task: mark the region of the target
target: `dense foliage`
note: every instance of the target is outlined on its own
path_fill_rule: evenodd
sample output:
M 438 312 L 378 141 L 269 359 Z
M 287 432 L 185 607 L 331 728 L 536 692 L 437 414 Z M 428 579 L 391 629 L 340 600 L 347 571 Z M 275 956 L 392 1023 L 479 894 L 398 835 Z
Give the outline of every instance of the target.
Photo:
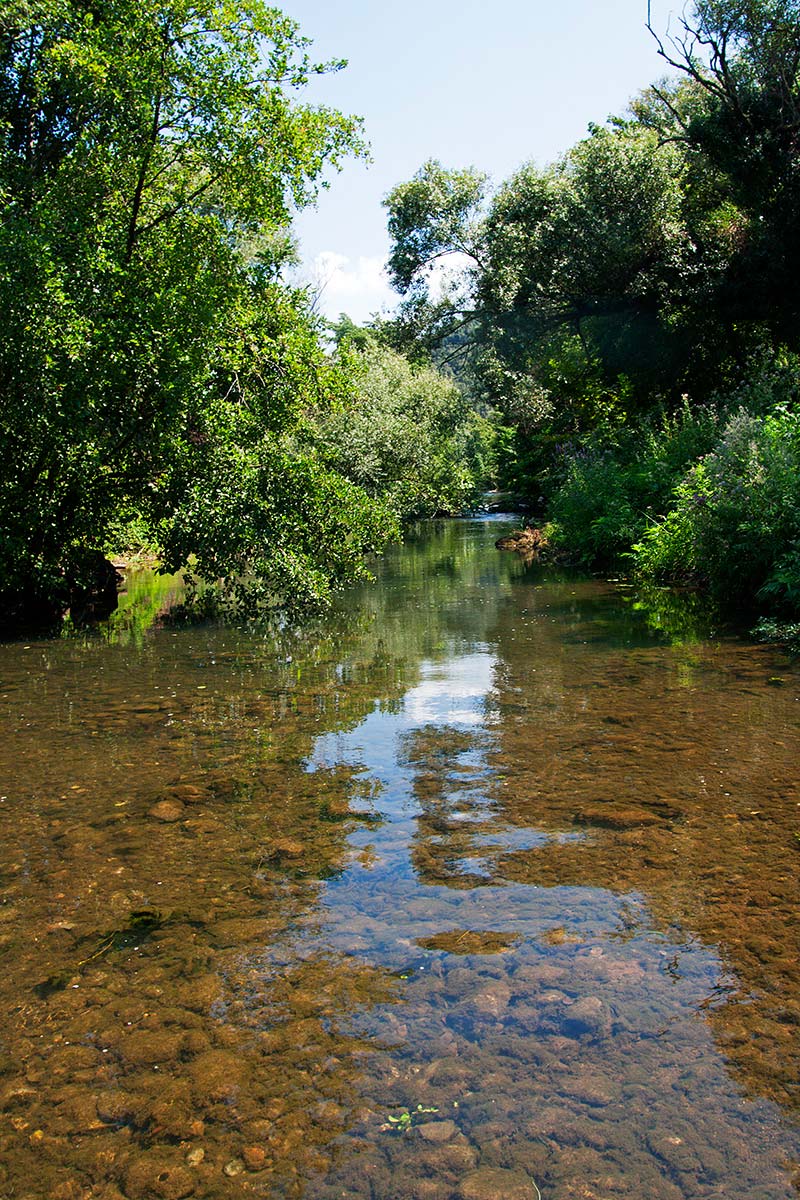
M 350 402 L 321 414 L 316 422 L 320 453 L 334 469 L 364 489 L 371 497 L 382 498 L 400 518 L 458 513 L 474 502 L 493 467 L 493 426 L 467 403 L 456 385 L 431 367 L 417 365 L 368 336 L 356 350 L 351 340 L 340 348 L 355 384 Z
M 731 594 L 754 596 L 780 611 L 795 612 L 800 608 L 800 414 L 780 409 L 761 419 L 742 409 L 726 422 L 712 451 L 690 468 L 675 488 L 672 504 L 665 518 L 646 531 L 642 543 L 635 547 L 639 566 L 649 575 L 669 578 L 683 572 L 708 581 L 722 598 Z
M 362 148 L 358 122 L 333 111 L 301 104 L 295 95 L 311 74 L 341 65 L 312 63 L 295 24 L 259 0 L 121 0 L 96 6 L 79 0 L 6 0 L 0 15 L 0 407 L 0 609 L 6 613 L 56 610 L 96 577 L 99 554 L 122 519 L 134 516 L 173 569 L 192 554 L 197 577 L 225 579 L 228 596 L 241 603 L 248 579 L 269 602 L 315 603 L 341 581 L 360 572 L 363 552 L 382 543 L 394 527 L 390 514 L 308 450 L 296 435 L 306 409 L 338 402 L 349 385 L 324 354 L 304 297 L 288 291 L 279 278 L 291 246 L 287 231 L 292 210 L 315 196 L 323 168 Z
M 314 64 L 294 22 L 258 0 L 113 0 L 5 0 L 0 24 L 0 617 L 54 613 L 97 584 L 104 555 L 129 526 L 174 569 L 190 560 L 195 579 L 236 611 L 258 604 L 301 607 L 325 602 L 335 587 L 363 573 L 365 553 L 384 544 L 404 517 L 461 510 L 493 470 L 549 518 L 552 536 L 587 562 L 626 563 L 648 576 L 701 581 L 728 599 L 790 615 L 800 609 L 797 397 L 800 380 L 800 243 L 797 131 L 800 121 L 800 0 L 697 0 L 674 38 L 655 37 L 654 47 L 673 71 L 546 169 L 529 163 L 493 191 L 483 173 L 429 162 L 388 196 L 391 279 L 404 297 L 397 319 L 374 330 L 339 327 L 337 351 L 330 351 L 305 296 L 284 284 L 293 211 L 314 198 L 326 168 L 363 149 L 358 121 L 299 99 L 308 76 L 343 64 Z M 457 263 L 459 272 L 443 287 L 440 262 Z
M 555 536 L 589 562 L 626 561 L 647 574 L 703 581 L 729 600 L 797 609 L 800 604 L 800 569 L 795 416 L 800 379 L 800 241 L 797 131 L 800 114 L 800 6 L 796 0 L 698 0 L 676 35 L 653 43 L 675 73 L 638 96 L 624 116 L 590 128 L 589 135 L 550 168 L 526 165 L 491 193 L 483 175 L 430 163 L 388 196 L 392 278 L 405 299 L 390 333 L 395 345 L 453 363 L 472 394 L 496 405 L 506 423 L 502 441 L 505 481 L 548 512 Z M 430 287 L 432 264 L 447 256 L 463 265 L 458 282 L 443 293 Z

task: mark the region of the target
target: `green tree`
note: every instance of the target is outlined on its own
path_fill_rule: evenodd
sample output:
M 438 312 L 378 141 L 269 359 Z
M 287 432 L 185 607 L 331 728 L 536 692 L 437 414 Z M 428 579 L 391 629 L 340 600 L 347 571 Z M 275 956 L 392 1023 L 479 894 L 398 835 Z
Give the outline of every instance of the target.
M 333 468 L 367 491 L 370 496 L 382 498 L 400 518 L 458 512 L 475 500 L 492 472 L 493 429 L 489 421 L 474 411 L 456 385 L 433 368 L 410 363 L 403 356 L 373 340 L 359 350 L 345 346 L 355 384 L 351 400 L 338 409 L 321 414 L 316 425 L 322 455 Z
M 422 326 L 423 344 L 451 342 L 480 383 L 478 394 L 497 404 L 525 440 L 547 429 L 560 436 L 607 417 L 610 407 L 624 413 L 650 402 L 655 389 L 677 394 L 699 340 L 694 301 L 707 275 L 703 245 L 690 234 L 685 211 L 686 151 L 633 120 L 608 128 L 593 127 L 591 134 L 551 167 L 524 166 L 486 202 L 483 181 L 473 173 L 446 172 L 437 164 L 426 164 L 411 183 L 396 188 L 387 199 L 390 232 L 394 235 L 393 279 L 406 296 L 396 335 L 400 346 Z M 441 297 L 430 296 L 430 265 L 445 253 L 469 254 L 460 287 Z
M 676 102 L 674 89 L 659 87 L 652 90 L 661 110 L 655 121 L 671 126 L 670 135 L 698 153 L 724 177 L 728 199 L 738 212 L 736 247 L 723 299 L 735 321 L 768 322 L 776 337 L 796 346 L 798 311 L 800 307 L 800 234 L 797 219 L 800 191 L 797 169 L 797 132 L 800 121 L 800 4 L 795 0 L 697 0 L 688 16 L 682 20 L 679 35 L 661 37 L 653 31 L 661 57 L 691 86 L 682 93 L 692 95 L 692 104 Z
M 295 431 L 306 407 L 328 403 L 342 392 L 343 380 L 324 360 L 304 298 L 288 293 L 278 280 L 291 246 L 287 231 L 292 211 L 315 197 L 326 167 L 362 149 L 358 121 L 331 110 L 302 104 L 295 96 L 314 72 L 338 69 L 341 63 L 314 64 L 295 23 L 259 0 L 120 0 L 100 6 L 77 0 L 7 0 L 0 15 L 0 375 L 0 608 L 60 603 L 90 577 L 110 524 L 123 511 L 142 510 L 173 567 L 192 550 L 200 577 L 267 575 L 273 601 L 290 595 L 311 601 L 354 570 L 361 551 L 380 543 L 390 526 L 364 495 L 298 451 Z
M 488 183 L 487 176 L 473 168 L 450 170 L 436 160 L 428 160 L 409 181 L 397 185 L 383 201 L 388 213 L 388 229 L 392 244 L 388 265 L 389 281 L 404 296 L 399 315 L 384 334 L 406 353 L 429 355 L 445 344 L 460 358 L 470 342 L 463 339 L 472 322 L 472 293 L 478 276 L 483 233 L 483 209 Z M 439 273 L 435 291 L 431 287 L 437 265 L 446 267 L 455 260 L 461 265 L 458 282 L 442 288 L 443 278 Z
M 500 189 L 490 209 L 485 228 L 485 266 L 478 289 L 478 305 L 486 313 L 485 326 L 506 362 L 518 369 L 525 361 L 532 341 L 556 330 L 568 331 L 587 344 L 587 353 L 602 357 L 612 377 L 623 369 L 635 374 L 637 346 L 647 339 L 647 359 L 639 363 L 639 371 L 651 369 L 658 314 L 666 298 L 677 289 L 685 291 L 687 275 L 692 271 L 692 250 L 681 213 L 683 160 L 675 146 L 660 146 L 655 135 L 640 130 L 596 128 L 550 170 L 525 167 Z
M 393 244 L 389 262 L 389 273 L 392 284 L 403 293 L 415 287 L 424 287 L 424 277 L 436 260 L 447 255 L 458 253 L 477 259 L 476 248 L 481 234 L 477 218 L 485 193 L 487 177 L 473 168 L 462 170 L 448 170 L 435 160 L 428 160 L 410 181 L 396 186 L 384 201 L 389 213 L 388 228 Z

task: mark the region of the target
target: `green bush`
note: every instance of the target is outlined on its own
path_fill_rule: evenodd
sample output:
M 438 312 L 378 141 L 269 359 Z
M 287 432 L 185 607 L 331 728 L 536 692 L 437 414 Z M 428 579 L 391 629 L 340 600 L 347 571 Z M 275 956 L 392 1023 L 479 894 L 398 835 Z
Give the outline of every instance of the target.
M 617 458 L 610 447 L 591 445 L 578 448 L 570 453 L 564 480 L 551 499 L 549 513 L 556 542 L 563 544 L 582 561 L 599 563 L 611 561 L 623 551 L 639 528 L 640 522 L 631 502 L 628 466 Z
M 796 611 L 800 608 L 800 415 L 783 405 L 764 418 L 741 409 L 730 417 L 715 448 L 687 472 L 675 490 L 673 505 L 665 520 L 649 528 L 632 551 L 639 571 L 649 577 L 691 576 L 704 583 L 720 598 L 746 604 L 758 600 L 775 610 Z
M 551 476 L 555 482 L 548 513 L 558 530 L 557 539 L 585 562 L 610 563 L 627 553 L 631 547 L 668 507 L 673 489 L 691 462 L 712 447 L 719 420 L 713 407 L 691 408 L 687 399 L 676 413 L 643 419 L 635 425 L 600 428 L 580 444 L 564 446 Z

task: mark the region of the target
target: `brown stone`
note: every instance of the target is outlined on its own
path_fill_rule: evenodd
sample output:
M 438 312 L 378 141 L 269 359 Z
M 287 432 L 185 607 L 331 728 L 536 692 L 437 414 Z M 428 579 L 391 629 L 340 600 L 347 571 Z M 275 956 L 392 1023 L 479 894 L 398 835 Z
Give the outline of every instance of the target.
M 174 785 L 168 789 L 165 795 L 166 799 L 189 805 L 198 804 L 209 799 L 209 795 L 208 791 L 202 788 L 191 784 L 183 783 L 179 783 Z
M 182 1005 L 196 1012 L 207 1012 L 210 1007 L 219 1000 L 221 992 L 221 985 L 219 977 L 213 974 L 207 974 L 188 981 L 181 986 L 177 994 Z
M 136 1113 L 141 1106 L 141 1100 L 135 1096 L 116 1089 L 99 1093 L 96 1102 L 97 1113 L 101 1121 L 110 1124 L 123 1124 L 133 1119 Z
M 201 1053 L 209 1049 L 211 1045 L 210 1040 L 206 1034 L 200 1030 L 189 1030 L 184 1037 L 182 1043 L 182 1050 L 184 1054 L 192 1055 Z
M 248 1146 L 243 1149 L 242 1154 L 242 1158 L 247 1169 L 251 1171 L 257 1171 L 263 1169 L 267 1161 L 267 1153 L 261 1146 Z
M 212 1101 L 231 1101 L 237 1096 L 244 1081 L 245 1071 L 242 1062 L 235 1054 L 222 1050 L 212 1050 L 198 1056 L 191 1064 L 190 1073 L 195 1085 L 195 1090 L 200 1097 Z
M 205 836 L 212 837 L 218 834 L 224 834 L 228 832 L 223 824 L 212 817 L 206 815 L 187 819 L 183 823 L 183 827 L 198 836 Z
M 30 1086 L 22 1079 L 6 1085 L 0 1093 L 0 1109 L 4 1110 L 23 1106 L 32 1102 L 37 1096 L 36 1089 Z
M 319 1103 L 311 1113 L 316 1124 L 326 1129 L 339 1129 L 345 1124 L 345 1110 L 333 1100 L 327 1100 Z
M 491 983 L 474 994 L 471 998 L 471 1002 L 478 1011 L 484 1015 L 496 1017 L 500 1016 L 508 1007 L 511 996 L 511 988 L 501 980 Z
M 432 1144 L 441 1144 L 447 1142 L 456 1135 L 458 1129 L 454 1121 L 447 1119 L 446 1120 L 426 1122 L 417 1126 L 417 1132 L 419 1137 Z
M 681 1137 L 674 1133 L 654 1133 L 647 1136 L 648 1145 L 655 1155 L 668 1164 L 672 1170 L 680 1172 L 697 1172 L 701 1167 L 700 1159 L 689 1144 Z
M 135 1159 L 129 1166 L 125 1178 L 125 1191 L 130 1200 L 183 1200 L 195 1191 L 195 1181 L 192 1175 L 181 1163 L 159 1151 L 154 1151 Z
M 460 1200 L 534 1200 L 536 1192 L 529 1178 L 520 1172 L 490 1167 L 482 1167 L 467 1175 L 461 1182 L 458 1193 Z
M 231 799 L 236 797 L 242 788 L 239 781 L 236 777 L 223 773 L 217 772 L 208 776 L 208 784 L 216 797 L 223 799 Z
M 569 1036 L 598 1035 L 610 1032 L 611 1022 L 610 1015 L 606 1005 L 599 997 L 587 996 L 577 1001 L 567 1008 L 563 1024 L 564 1030 Z
M 605 1077 L 598 1075 L 583 1075 L 567 1087 L 568 1094 L 580 1103 L 593 1107 L 602 1107 L 614 1101 L 617 1097 L 618 1092 Z
M 51 1193 L 52 1200 L 83 1200 L 85 1193 L 83 1187 L 76 1181 L 67 1181 L 56 1185 Z
M 302 858 L 305 854 L 305 846 L 300 842 L 294 839 L 288 838 L 281 838 L 272 842 L 269 857 L 285 859 L 297 859 Z
M 53 1123 L 54 1132 L 72 1135 L 84 1133 L 91 1133 L 104 1127 L 98 1116 L 95 1099 L 91 1095 L 87 1095 L 82 1088 L 75 1091 L 58 1106 L 56 1119 Z
M 455 1138 L 451 1142 L 434 1144 L 424 1144 L 419 1148 L 415 1157 L 415 1166 L 428 1175 L 441 1178 L 449 1174 L 456 1178 L 462 1178 L 475 1169 L 478 1162 L 478 1151 L 464 1139 Z
M 138 1065 L 150 1065 L 175 1061 L 179 1056 L 184 1035 L 182 1031 L 151 1030 L 138 1030 L 127 1036 L 120 1044 L 120 1051 L 129 1062 Z
M 631 807 L 617 807 L 610 805 L 608 807 L 592 806 L 580 809 L 574 816 L 573 820 L 575 824 L 601 827 L 619 830 L 658 825 L 663 823 L 663 818 L 653 812 L 642 808 Z
M 160 1136 L 164 1138 L 173 1138 L 179 1141 L 189 1141 L 193 1136 L 194 1117 L 188 1106 L 180 1101 L 170 1100 L 156 1102 L 152 1107 L 150 1115 L 152 1123 L 159 1131 Z
M 156 820 L 166 823 L 173 823 L 180 820 L 184 813 L 184 805 L 174 800 L 163 800 L 154 805 L 148 812 L 148 816 Z

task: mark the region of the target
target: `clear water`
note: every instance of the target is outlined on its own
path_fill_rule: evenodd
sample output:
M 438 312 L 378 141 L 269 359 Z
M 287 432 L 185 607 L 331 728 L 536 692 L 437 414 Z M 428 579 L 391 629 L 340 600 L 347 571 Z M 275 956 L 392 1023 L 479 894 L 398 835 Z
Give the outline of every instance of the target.
M 797 873 L 800 851 L 800 671 L 773 649 L 719 636 L 691 602 L 530 566 L 493 548 L 502 520 L 425 525 L 377 566 L 377 583 L 346 595 L 327 620 L 297 635 L 217 628 L 172 628 L 158 619 L 174 597 L 174 584 L 141 577 L 109 627 L 90 636 L 0 646 L 0 948 L 0 1195 L 21 1198 L 162 1200 L 248 1196 L 406 1200 L 667 1200 L 786 1200 L 797 1195 L 800 981 Z

